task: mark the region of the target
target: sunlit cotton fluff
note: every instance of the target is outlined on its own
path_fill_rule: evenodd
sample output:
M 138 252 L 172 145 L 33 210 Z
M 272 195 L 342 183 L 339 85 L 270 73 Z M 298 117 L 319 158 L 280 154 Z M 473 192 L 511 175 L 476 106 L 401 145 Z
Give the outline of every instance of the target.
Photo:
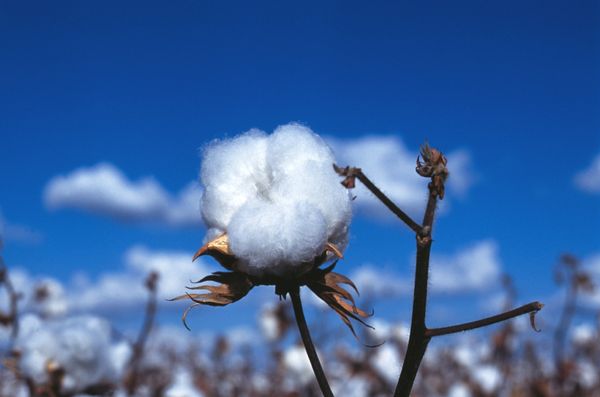
M 21 331 L 16 346 L 22 353 L 20 364 L 22 372 L 39 384 L 45 383 L 48 379 L 48 365 L 56 365 L 65 371 L 65 375 L 62 385 L 66 391 L 73 392 L 82 390 L 87 387 L 105 382 L 115 382 L 119 376 L 119 367 L 123 367 L 122 360 L 116 358 L 127 354 L 122 344 L 112 344 L 112 330 L 110 324 L 104 320 L 93 316 L 81 316 L 58 320 L 43 322 L 38 318 L 30 315 L 25 317 L 21 324 Z
M 309 269 L 313 259 L 324 251 L 327 242 L 333 243 L 341 250 L 345 249 L 351 214 L 351 201 L 348 191 L 342 186 L 332 166 L 335 160 L 331 150 L 322 139 L 305 126 L 298 124 L 288 124 L 279 127 L 270 135 L 258 130 L 251 130 L 233 139 L 213 142 L 204 151 L 201 172 L 201 178 L 204 188 L 201 204 L 202 216 L 209 229 L 207 236 L 209 240 L 223 233 L 228 234 L 231 251 L 238 260 L 237 270 L 256 276 L 272 275 L 284 277 L 298 275 Z

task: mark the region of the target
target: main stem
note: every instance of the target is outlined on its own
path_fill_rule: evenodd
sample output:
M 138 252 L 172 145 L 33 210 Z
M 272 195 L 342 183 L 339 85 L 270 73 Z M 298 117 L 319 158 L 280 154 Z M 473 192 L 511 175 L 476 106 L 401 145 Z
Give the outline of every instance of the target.
M 405 358 L 399 380 L 394 393 L 394 397 L 408 397 L 411 391 L 420 365 L 426 350 L 430 338 L 426 333 L 427 329 L 425 324 L 428 282 L 429 263 L 432 239 L 431 238 L 431 233 L 437 202 L 437 194 L 430 183 L 429 190 L 429 197 L 423 221 L 422 233 L 417 235 L 417 247 L 416 268 L 413 298 L 413 303 L 410 335 Z
M 310 335 L 304 314 L 300 297 L 299 286 L 295 286 L 289 291 L 297 323 L 303 343 L 321 391 L 324 397 L 332 397 L 334 396 L 329 385 Z

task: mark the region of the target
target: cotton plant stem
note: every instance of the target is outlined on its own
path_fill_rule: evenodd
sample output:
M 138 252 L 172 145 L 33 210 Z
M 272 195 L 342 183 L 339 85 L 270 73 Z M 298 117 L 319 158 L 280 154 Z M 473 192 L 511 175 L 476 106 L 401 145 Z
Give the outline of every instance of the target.
M 139 371 L 140 363 L 143 357 L 145 345 L 154 325 L 157 308 L 157 293 L 156 284 L 158 276 L 157 273 L 151 273 L 146 280 L 146 287 L 149 294 L 145 312 L 144 323 L 132 348 L 132 355 L 129 362 L 129 372 L 125 383 L 127 395 L 131 396 L 134 395 L 138 386 L 139 378 Z
M 360 168 L 347 166 L 343 168 L 334 164 L 334 168 L 339 175 L 345 176 L 351 180 L 350 184 L 343 183 L 346 187 L 350 188 L 354 187 L 354 178 L 358 178 L 361 183 L 370 191 L 393 213 L 399 218 L 411 229 L 417 234 L 421 233 L 421 226 L 416 222 L 407 214 L 401 209 L 388 197 L 364 174 Z
M 535 313 L 542 309 L 543 305 L 539 302 L 535 301 L 509 311 L 496 315 L 475 321 L 444 327 L 427 329 L 426 336 L 430 338 L 433 337 L 466 331 L 483 327 L 507 320 L 524 314 Z
M 10 346 L 13 346 L 18 336 L 19 330 L 18 305 L 19 297 L 19 293 L 17 293 L 11 280 L 7 273 L 6 275 L 5 284 L 10 300 L 10 317 L 12 320 L 12 327 L 10 337 Z
M 417 174 L 426 177 L 431 177 L 431 181 L 428 186 L 429 196 L 422 224 L 418 224 L 396 205 L 358 168 L 349 166 L 342 168 L 334 165 L 335 172 L 347 178 L 341 183 L 348 188 L 353 188 L 356 177 L 393 213 L 415 232 L 417 243 L 416 268 L 414 285 L 410 335 L 400 376 L 393 397 L 409 397 L 419 368 L 427 348 L 428 344 L 432 337 L 475 329 L 513 318 L 520 315 L 529 313 L 531 317 L 531 325 L 535 330 L 534 315 L 544 306 L 539 302 L 533 302 L 515 309 L 500 314 L 475 321 L 445 327 L 428 329 L 426 325 L 428 278 L 433 226 L 438 196 L 441 200 L 444 195 L 444 182 L 448 175 L 445 157 L 438 151 L 424 144 L 421 151 L 424 163 L 417 159 Z
M 376 186 L 372 182 L 362 171 L 363 170 L 358 169 L 356 173 L 356 177 L 362 182 L 364 186 L 368 189 L 391 211 L 399 218 L 410 228 L 417 234 L 421 232 L 421 226 L 417 223 L 407 214 L 403 211 L 394 203 Z
M 9 350 L 11 350 L 18 335 L 19 331 L 18 302 L 21 296 L 15 289 L 10 277 L 2 256 L 0 254 L 0 285 L 3 283 L 9 298 L 9 311 L 7 315 L 2 314 L 3 320 L 7 322 L 11 328 L 9 343 Z M 0 239 L 0 250 L 2 247 L 2 242 Z
M 299 287 L 297 285 L 289 291 L 295 316 L 302 340 L 313 370 L 322 393 L 324 397 L 332 397 L 334 396 L 329 385 L 310 335 L 304 314 L 301 301 Z
M 555 367 L 558 370 L 563 360 L 564 342 L 570 324 L 575 313 L 577 294 L 577 287 L 571 282 L 566 292 L 565 300 L 561 314 L 553 338 L 553 352 Z
M 406 355 L 403 363 L 401 373 L 394 394 L 395 397 L 408 397 L 411 391 L 421 362 L 425 353 L 428 344 L 431 338 L 425 334 L 427 330 L 425 323 L 427 298 L 429 263 L 432 239 L 431 234 L 437 201 L 437 195 L 430 182 L 429 189 L 429 196 L 426 210 L 423 221 L 422 232 L 417 234 L 417 245 L 416 268 L 413 296 L 413 302 L 410 332 Z

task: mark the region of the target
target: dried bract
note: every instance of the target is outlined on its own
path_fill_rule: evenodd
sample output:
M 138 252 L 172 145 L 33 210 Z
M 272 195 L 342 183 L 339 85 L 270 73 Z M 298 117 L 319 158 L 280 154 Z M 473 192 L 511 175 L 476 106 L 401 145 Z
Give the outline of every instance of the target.
M 416 159 L 416 172 L 421 176 L 431 178 L 431 186 L 436 195 L 440 199 L 444 199 L 445 189 L 444 185 L 449 173 L 446 167 L 447 161 L 444 155 L 439 150 L 432 148 L 426 143 L 421 148 L 420 156 Z M 423 162 L 420 161 L 422 157 Z

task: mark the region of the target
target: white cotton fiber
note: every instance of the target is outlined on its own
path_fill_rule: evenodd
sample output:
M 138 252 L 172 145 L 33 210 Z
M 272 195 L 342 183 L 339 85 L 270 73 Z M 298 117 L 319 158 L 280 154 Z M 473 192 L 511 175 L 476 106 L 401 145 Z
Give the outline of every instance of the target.
M 350 196 L 347 190 L 341 186 L 340 179 L 333 170 L 334 156 L 323 140 L 307 127 L 297 124 L 279 126 L 271 136 L 256 130 L 252 130 L 233 139 L 213 143 L 205 149 L 200 177 L 205 188 L 201 204 L 203 218 L 209 229 L 207 238 L 211 239 L 224 232 L 228 233 L 231 250 L 238 259 L 240 270 L 259 276 L 268 275 L 289 276 L 299 274 L 306 270 L 310 261 L 323 252 L 326 243 L 331 242 L 343 250 L 347 243 L 348 228 L 351 216 Z
M 46 322 L 44 326 L 31 326 L 23 329 L 16 346 L 22 351 L 21 369 L 25 374 L 41 384 L 48 379 L 47 366 L 51 363 L 59 366 L 65 370 L 65 377 L 62 384 L 65 390 L 74 392 L 98 383 L 115 380 L 118 374 L 116 369 L 111 359 L 111 327 L 105 320 L 90 316 L 82 316 L 59 320 Z
M 234 213 L 249 199 L 254 197 L 269 186 L 269 176 L 266 170 L 266 156 L 267 138 L 265 134 L 256 130 L 252 130 L 234 140 L 215 142 L 205 150 L 201 173 L 201 179 L 205 187 L 202 198 L 202 214 L 206 224 L 216 228 L 225 229 Z

